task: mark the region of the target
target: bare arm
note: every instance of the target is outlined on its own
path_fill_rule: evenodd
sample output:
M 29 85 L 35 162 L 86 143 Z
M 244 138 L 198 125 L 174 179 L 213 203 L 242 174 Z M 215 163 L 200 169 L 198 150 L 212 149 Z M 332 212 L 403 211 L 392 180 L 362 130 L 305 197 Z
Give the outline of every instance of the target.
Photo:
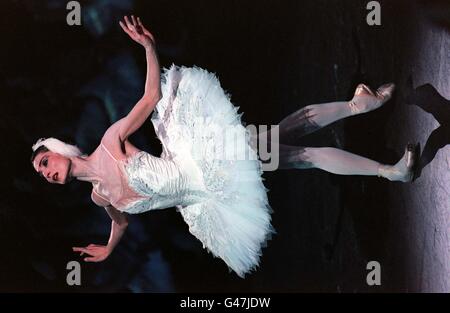
M 122 237 L 125 231 L 128 226 L 128 219 L 126 214 L 119 211 L 112 206 L 110 206 L 105 208 L 108 214 L 112 218 L 111 227 L 111 231 L 107 246 L 110 254 L 117 245 Z
M 100 262 L 104 260 L 109 256 L 120 241 L 128 225 L 128 219 L 126 214 L 119 211 L 115 208 L 110 205 L 105 207 L 106 210 L 112 221 L 111 226 L 111 230 L 109 239 L 107 245 L 99 245 L 91 244 L 86 247 L 73 247 L 73 251 L 82 253 L 80 255 L 87 254 L 91 256 L 83 259 L 88 262 Z
M 120 21 L 119 23 L 123 30 L 135 41 L 142 45 L 145 49 L 147 65 L 147 70 L 144 95 L 136 104 L 127 116 L 121 120 L 119 130 L 119 135 L 122 142 L 123 142 L 138 129 L 139 129 L 151 113 L 161 98 L 160 75 L 160 71 L 159 64 L 155 48 L 155 43 L 153 35 L 146 29 L 138 17 L 131 16 L 131 21 L 125 15 L 124 22 Z

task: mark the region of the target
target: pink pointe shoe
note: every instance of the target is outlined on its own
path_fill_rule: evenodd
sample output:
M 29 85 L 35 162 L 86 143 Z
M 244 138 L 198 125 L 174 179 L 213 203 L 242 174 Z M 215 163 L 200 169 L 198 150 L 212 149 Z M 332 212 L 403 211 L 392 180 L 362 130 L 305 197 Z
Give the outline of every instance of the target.
M 395 83 L 389 83 L 383 85 L 379 87 L 375 93 L 366 85 L 360 83 L 356 88 L 353 99 L 349 103 L 350 110 L 352 115 L 360 114 L 369 112 L 378 108 L 390 99 L 395 89 Z
M 391 181 L 409 182 L 413 181 L 416 168 L 418 163 L 418 159 L 417 144 L 408 144 L 405 150 L 403 157 L 394 165 L 380 165 L 378 169 L 378 176 L 386 178 Z

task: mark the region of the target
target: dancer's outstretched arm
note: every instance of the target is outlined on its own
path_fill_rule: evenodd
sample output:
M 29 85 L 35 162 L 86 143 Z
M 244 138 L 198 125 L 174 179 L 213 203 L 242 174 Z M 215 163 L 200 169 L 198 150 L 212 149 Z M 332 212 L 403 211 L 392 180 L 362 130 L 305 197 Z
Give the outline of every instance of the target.
M 108 214 L 112 220 L 110 237 L 108 241 L 107 245 L 101 245 L 91 244 L 86 247 L 73 247 L 73 251 L 82 253 L 80 255 L 87 254 L 91 256 L 83 259 L 88 262 L 100 262 L 104 260 L 109 256 L 120 241 L 128 225 L 128 219 L 126 213 L 123 213 L 114 208 L 114 207 L 110 205 L 105 208 Z
M 120 21 L 119 23 L 123 30 L 135 41 L 143 46 L 146 52 L 147 68 L 145 91 L 143 96 L 136 104 L 127 116 L 117 122 L 118 124 L 118 134 L 122 143 L 132 134 L 141 127 L 144 122 L 148 118 L 158 102 L 161 98 L 160 77 L 160 71 L 159 64 L 155 48 L 155 43 L 153 35 L 146 29 L 138 17 L 131 16 L 131 20 L 125 16 L 124 21 Z

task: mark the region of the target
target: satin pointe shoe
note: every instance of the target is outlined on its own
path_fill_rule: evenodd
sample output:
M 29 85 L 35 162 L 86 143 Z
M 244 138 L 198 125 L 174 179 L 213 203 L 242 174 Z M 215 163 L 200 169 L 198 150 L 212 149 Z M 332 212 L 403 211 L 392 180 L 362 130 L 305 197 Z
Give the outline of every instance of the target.
M 390 83 L 380 86 L 374 93 L 367 85 L 363 84 L 359 84 L 356 88 L 353 99 L 349 103 L 350 110 L 352 115 L 360 114 L 369 112 L 378 108 L 386 102 L 391 99 L 393 93 L 395 89 L 395 84 Z
M 378 169 L 378 176 L 386 178 L 391 181 L 411 182 L 413 181 L 418 162 L 419 155 L 418 150 L 418 144 L 413 144 L 409 143 L 406 148 L 403 156 L 397 164 L 393 165 L 380 165 Z

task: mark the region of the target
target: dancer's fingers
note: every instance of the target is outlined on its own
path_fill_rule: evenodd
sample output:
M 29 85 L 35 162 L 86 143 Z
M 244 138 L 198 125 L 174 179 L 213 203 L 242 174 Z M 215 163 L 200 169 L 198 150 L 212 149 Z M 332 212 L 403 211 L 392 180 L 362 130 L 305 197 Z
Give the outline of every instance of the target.
M 121 21 L 119 21 L 119 23 L 121 27 L 128 35 L 132 36 L 132 33 L 126 25 Z
M 134 29 L 138 34 L 142 34 L 144 33 L 143 31 L 143 27 L 137 22 L 136 18 L 132 15 L 132 20 Z
M 74 247 L 73 250 L 73 251 L 78 252 L 80 252 L 85 253 L 90 255 L 91 254 L 89 250 L 85 248 L 78 247 Z
M 134 28 L 132 24 L 128 18 L 129 17 L 125 16 L 125 21 L 127 26 L 130 31 L 133 31 L 134 29 Z
M 134 16 L 135 15 L 131 15 L 131 19 L 133 24 L 133 26 L 137 26 L 138 25 L 136 20 Z

